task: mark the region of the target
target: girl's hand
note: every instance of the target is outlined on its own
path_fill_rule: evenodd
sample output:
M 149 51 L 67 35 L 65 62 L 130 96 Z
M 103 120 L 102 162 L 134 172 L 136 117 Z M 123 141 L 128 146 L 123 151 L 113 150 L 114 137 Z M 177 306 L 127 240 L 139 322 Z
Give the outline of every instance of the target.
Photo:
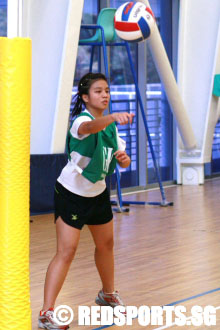
M 115 152 L 114 155 L 117 160 L 119 164 L 122 168 L 125 168 L 129 166 L 131 162 L 130 158 L 126 153 L 125 151 L 121 151 L 119 150 Z
M 115 121 L 121 125 L 124 125 L 128 123 L 129 121 L 131 125 L 134 115 L 135 114 L 130 114 L 126 112 L 121 112 L 123 113 L 114 113 L 110 115 L 113 117 L 114 121 Z

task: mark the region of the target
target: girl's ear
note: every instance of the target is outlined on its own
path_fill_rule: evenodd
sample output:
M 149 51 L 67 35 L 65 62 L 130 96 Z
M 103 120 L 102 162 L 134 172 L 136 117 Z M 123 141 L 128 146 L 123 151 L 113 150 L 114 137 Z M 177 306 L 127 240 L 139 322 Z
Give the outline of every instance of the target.
M 88 95 L 84 94 L 82 96 L 83 101 L 86 103 L 88 102 Z

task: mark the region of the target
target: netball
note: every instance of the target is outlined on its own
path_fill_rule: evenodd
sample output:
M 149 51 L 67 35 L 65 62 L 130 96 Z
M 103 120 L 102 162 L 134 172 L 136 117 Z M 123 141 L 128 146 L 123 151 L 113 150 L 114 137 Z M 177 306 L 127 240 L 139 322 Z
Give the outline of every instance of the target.
M 131 42 L 137 42 L 142 41 L 150 37 L 151 33 L 152 33 L 155 26 L 155 19 L 153 13 L 149 7 L 144 4 L 140 2 L 126 2 L 118 8 L 115 14 L 114 24 L 117 35 L 122 39 Z

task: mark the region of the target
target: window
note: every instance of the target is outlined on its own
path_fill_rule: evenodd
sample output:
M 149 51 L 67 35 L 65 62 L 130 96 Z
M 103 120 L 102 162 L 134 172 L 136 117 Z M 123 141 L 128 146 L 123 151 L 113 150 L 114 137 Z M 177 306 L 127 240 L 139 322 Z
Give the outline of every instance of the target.
M 211 171 L 211 175 L 212 174 L 220 173 L 220 123 L 219 121 L 216 125 L 214 134 L 213 138 L 212 153 Z
M 75 76 L 74 81 L 74 85 L 78 85 L 77 84 L 81 77 L 89 71 L 89 64 L 90 60 L 91 46 L 79 46 L 78 48 L 78 52 L 76 66 Z M 97 19 L 98 7 L 97 0 L 84 0 L 84 7 L 82 20 L 81 24 L 95 24 Z M 94 30 L 81 29 L 80 38 L 80 39 L 84 39 L 89 38 L 94 34 Z M 94 57 L 93 71 L 98 71 L 98 48 L 95 52 Z
M 0 36 L 2 37 L 7 36 L 7 0 L 0 0 Z
M 173 124 L 172 113 L 171 113 L 164 89 L 157 72 L 154 61 L 147 42 L 146 44 L 147 50 L 147 85 L 146 89 L 147 103 L 147 119 L 151 138 L 158 166 L 160 170 L 160 174 L 162 181 L 173 180 L 173 146 L 172 142 L 173 138 Z M 172 66 L 172 1 L 170 0 L 166 1 L 166 3 L 162 0 L 151 0 L 150 3 L 156 19 L 158 28 L 160 32 L 168 57 Z M 148 146 L 147 168 L 148 166 L 148 183 L 153 183 L 157 181 L 150 151 Z

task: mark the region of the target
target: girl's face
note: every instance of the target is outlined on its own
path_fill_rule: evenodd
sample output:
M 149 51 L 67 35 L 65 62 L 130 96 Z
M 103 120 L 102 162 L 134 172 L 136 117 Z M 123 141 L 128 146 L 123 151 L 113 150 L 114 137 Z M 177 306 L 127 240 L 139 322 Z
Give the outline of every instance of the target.
M 110 94 L 109 87 L 106 81 L 104 80 L 96 80 L 91 86 L 89 90 L 89 94 L 87 95 L 83 94 L 83 99 L 86 104 L 87 109 L 90 110 L 100 111 L 103 112 L 108 106 L 108 105 L 110 98 Z

